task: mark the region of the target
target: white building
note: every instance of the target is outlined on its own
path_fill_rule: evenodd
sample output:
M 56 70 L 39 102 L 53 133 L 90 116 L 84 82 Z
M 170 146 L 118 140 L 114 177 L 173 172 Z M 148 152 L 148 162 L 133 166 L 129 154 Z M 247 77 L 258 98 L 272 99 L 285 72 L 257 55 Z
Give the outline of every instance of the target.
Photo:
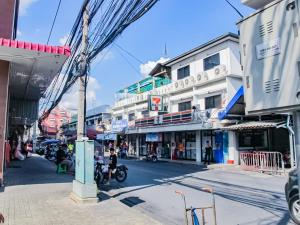
M 129 143 L 129 152 L 138 155 L 145 155 L 150 148 L 155 148 L 160 158 L 166 158 L 194 160 L 201 163 L 204 159 L 204 149 L 208 141 L 213 148 L 215 160 L 220 162 L 220 151 L 224 157 L 224 161 L 234 160 L 234 155 L 233 150 L 228 152 L 228 149 L 235 149 L 228 147 L 228 134 L 220 130 L 221 125 L 218 119 L 218 114 L 228 103 L 242 85 L 242 73 L 240 64 L 239 45 L 239 39 L 237 35 L 228 33 L 180 55 L 162 64 L 158 64 L 150 73 L 151 77 L 128 87 L 118 92 L 123 97 L 116 101 L 112 109 L 113 117 L 118 120 L 123 119 L 128 120 L 128 128 L 126 131 L 127 139 Z M 148 99 L 150 95 L 157 95 L 163 97 L 164 112 L 149 111 L 148 106 Z M 175 155 L 172 149 L 172 142 L 176 146 Z

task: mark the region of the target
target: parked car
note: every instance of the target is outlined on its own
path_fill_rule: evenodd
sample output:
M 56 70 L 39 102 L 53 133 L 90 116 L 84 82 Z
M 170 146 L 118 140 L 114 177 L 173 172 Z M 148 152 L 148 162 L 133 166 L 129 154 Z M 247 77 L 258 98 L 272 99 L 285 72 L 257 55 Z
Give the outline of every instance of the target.
M 296 224 L 300 225 L 300 205 L 299 196 L 298 181 L 297 170 L 295 169 L 291 171 L 290 170 L 288 181 L 285 186 L 285 191 L 286 199 L 288 204 L 290 215 L 292 219 Z

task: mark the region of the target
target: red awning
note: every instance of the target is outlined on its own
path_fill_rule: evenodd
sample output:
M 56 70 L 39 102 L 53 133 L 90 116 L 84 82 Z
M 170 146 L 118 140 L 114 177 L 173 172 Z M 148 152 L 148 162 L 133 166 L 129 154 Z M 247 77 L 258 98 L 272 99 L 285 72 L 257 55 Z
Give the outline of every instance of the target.
M 39 44 L 28 42 L 16 40 L 12 40 L 8 39 L 0 38 L 0 46 L 3 46 L 12 48 L 23 49 L 41 52 L 53 54 L 59 54 L 63 55 L 70 56 L 70 48 L 67 46 L 54 46 Z
M 63 65 L 71 53 L 69 47 L 65 46 L 52 46 L 16 40 L 12 40 L 0 38 L 0 60 L 6 61 L 10 62 L 10 94 L 12 98 L 21 99 L 28 99 L 38 101 L 52 81 L 53 79 L 60 71 Z

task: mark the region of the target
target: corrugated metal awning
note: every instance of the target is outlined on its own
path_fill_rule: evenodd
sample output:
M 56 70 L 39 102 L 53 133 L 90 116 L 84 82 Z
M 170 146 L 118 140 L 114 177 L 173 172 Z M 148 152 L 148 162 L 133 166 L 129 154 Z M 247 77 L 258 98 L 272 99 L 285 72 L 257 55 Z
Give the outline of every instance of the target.
M 232 125 L 225 127 L 221 128 L 224 130 L 239 130 L 256 129 L 273 128 L 277 127 L 285 123 L 285 121 L 249 121 L 251 122 L 246 122 L 238 124 Z

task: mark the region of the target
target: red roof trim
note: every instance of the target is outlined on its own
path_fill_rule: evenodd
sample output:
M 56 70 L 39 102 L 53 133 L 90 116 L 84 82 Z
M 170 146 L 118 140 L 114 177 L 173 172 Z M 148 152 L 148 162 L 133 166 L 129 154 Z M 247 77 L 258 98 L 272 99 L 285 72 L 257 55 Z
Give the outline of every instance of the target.
M 39 44 L 34 43 L 8 39 L 0 38 L 0 46 L 23 49 L 36 51 L 41 52 L 43 52 L 53 54 L 59 54 L 69 56 L 71 55 L 70 47 L 66 46 L 51 46 L 47 45 Z

